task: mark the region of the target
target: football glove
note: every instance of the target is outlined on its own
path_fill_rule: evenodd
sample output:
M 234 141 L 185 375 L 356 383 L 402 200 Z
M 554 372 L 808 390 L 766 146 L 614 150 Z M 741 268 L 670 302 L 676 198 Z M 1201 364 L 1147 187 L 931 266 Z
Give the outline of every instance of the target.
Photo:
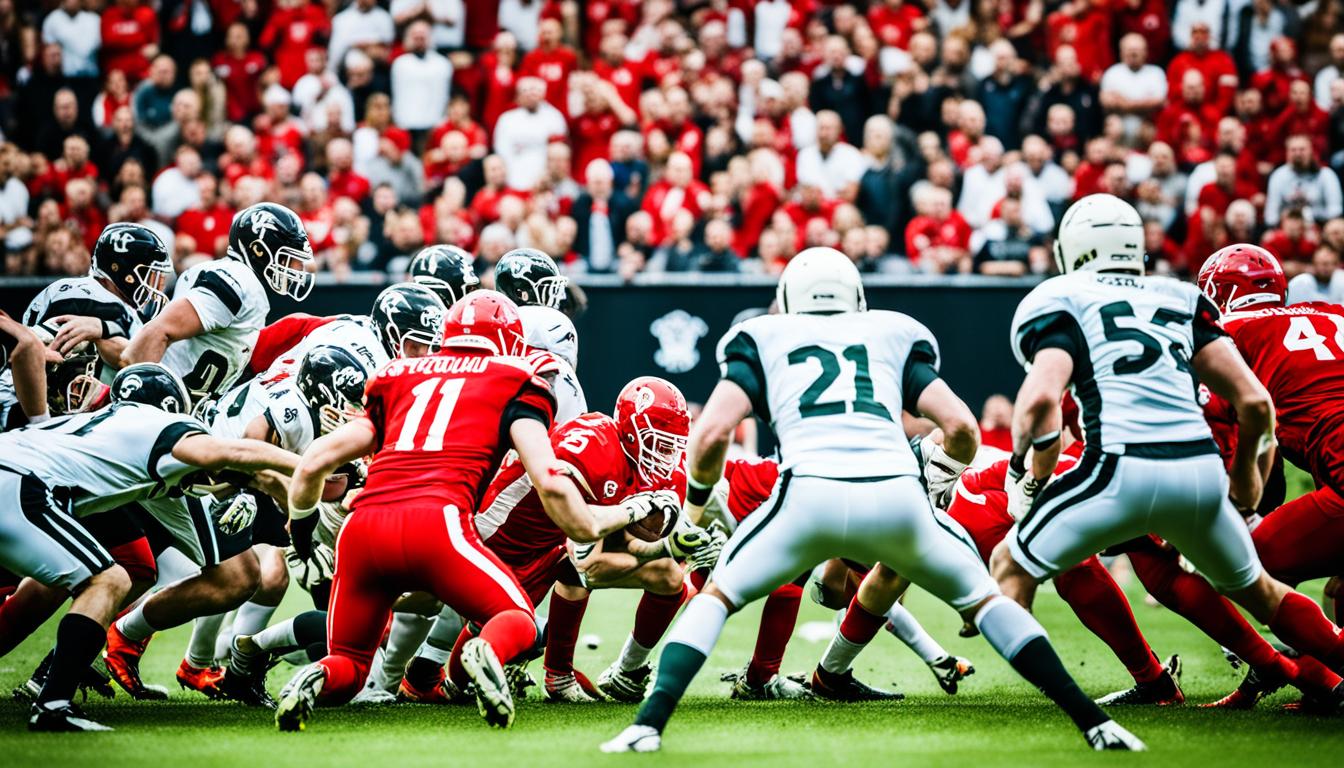
M 662 512 L 674 521 L 680 510 L 680 499 L 675 492 L 668 490 L 655 491 L 636 493 L 626 498 L 621 504 L 628 517 L 628 523 L 637 522 L 658 512 Z
M 310 556 L 305 559 L 298 554 L 292 546 L 285 550 L 285 557 L 291 571 L 303 589 L 310 592 L 317 585 L 332 578 L 335 567 L 335 553 L 331 548 L 321 544 L 317 544 L 312 549 Z
M 679 560 L 687 557 L 712 543 L 712 537 L 709 531 L 692 524 L 683 527 L 679 527 L 664 539 L 669 556 Z
M 950 502 L 954 486 L 968 465 L 949 456 L 941 446 L 934 447 L 924 468 L 924 476 L 930 503 L 936 509 L 945 509 Z
M 245 493 L 238 493 L 228 498 L 216 500 L 211 504 L 210 513 L 216 522 L 219 530 L 226 535 L 235 535 L 249 528 L 254 522 L 258 512 L 258 505 L 256 500 L 252 495 Z
M 710 540 L 690 554 L 687 559 L 687 563 L 692 570 L 706 570 L 711 569 L 715 566 L 726 543 L 728 538 L 722 528 L 716 523 L 706 529 Z
M 1009 462 L 1005 480 L 1005 489 L 1008 499 L 1008 514 L 1015 520 L 1021 520 L 1033 507 L 1036 499 L 1049 480 L 1038 480 L 1028 470 L 1018 457 L 1013 457 Z

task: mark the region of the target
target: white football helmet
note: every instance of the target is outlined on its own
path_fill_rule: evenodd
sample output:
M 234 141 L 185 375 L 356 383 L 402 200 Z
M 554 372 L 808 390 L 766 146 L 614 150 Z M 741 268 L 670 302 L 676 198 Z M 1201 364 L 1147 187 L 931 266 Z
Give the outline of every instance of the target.
M 1132 205 L 1117 197 L 1109 194 L 1093 194 L 1084 197 L 1070 206 L 1063 215 L 1054 246 L 1055 259 L 1059 271 L 1064 274 L 1082 271 L 1120 271 L 1143 275 L 1144 271 L 1144 235 L 1142 219 Z
M 827 247 L 811 247 L 797 254 L 786 266 L 778 282 L 776 299 L 780 313 L 793 313 L 856 312 L 868 309 L 859 272 L 851 260 L 838 250 Z
M 518 307 L 518 313 L 522 322 L 527 346 L 536 349 L 546 350 L 565 361 L 573 369 L 577 370 L 578 347 L 577 332 L 570 318 L 560 311 L 548 306 L 531 305 Z

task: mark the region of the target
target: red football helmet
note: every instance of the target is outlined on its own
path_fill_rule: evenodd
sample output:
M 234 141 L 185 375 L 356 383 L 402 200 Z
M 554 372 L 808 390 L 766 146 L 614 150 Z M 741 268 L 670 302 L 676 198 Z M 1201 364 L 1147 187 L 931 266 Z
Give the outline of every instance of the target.
M 448 311 L 444 323 L 441 348 L 460 348 L 484 350 L 497 355 L 517 355 L 525 352 L 523 327 L 516 305 L 501 293 L 490 290 L 476 290 L 456 301 Z
M 661 378 L 645 376 L 636 378 L 627 384 L 618 396 L 615 409 L 615 420 L 619 430 L 621 445 L 628 458 L 636 463 L 638 474 L 645 483 L 666 482 L 681 465 L 687 447 L 690 424 L 689 410 L 684 396 L 673 384 Z
M 1285 275 L 1277 258 L 1267 250 L 1257 245 L 1241 243 L 1225 247 L 1211 255 L 1199 272 L 1197 285 L 1223 312 L 1234 311 L 1260 305 L 1282 306 L 1285 301 L 1287 286 Z

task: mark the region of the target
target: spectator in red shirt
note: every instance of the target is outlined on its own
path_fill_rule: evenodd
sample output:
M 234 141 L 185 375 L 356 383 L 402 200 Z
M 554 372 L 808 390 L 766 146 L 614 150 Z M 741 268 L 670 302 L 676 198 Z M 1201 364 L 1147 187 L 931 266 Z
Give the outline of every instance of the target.
M 1047 45 L 1052 60 L 1058 47 L 1066 44 L 1074 47 L 1083 77 L 1093 83 L 1099 82 L 1102 74 L 1115 60 L 1113 46 L 1107 43 L 1112 39 L 1111 23 L 1111 12 L 1106 6 L 1105 0 L 1074 0 L 1064 4 L 1047 18 Z
M 424 156 L 424 170 L 427 190 L 436 190 L 442 187 L 446 179 L 457 176 L 473 161 L 469 153 L 470 148 L 466 135 L 455 129 L 442 134 L 438 144 L 427 149 Z
M 470 157 L 478 159 L 485 156 L 489 149 L 489 136 L 485 128 L 474 120 L 471 103 L 465 94 L 457 93 L 450 99 L 445 120 L 433 129 L 429 135 L 428 147 L 437 147 L 445 134 L 455 131 L 462 134 L 466 140 Z M 427 153 L 425 159 L 428 163 L 433 159 Z
M 1306 75 L 1298 65 L 1296 45 L 1289 37 L 1279 37 L 1270 44 L 1270 67 L 1257 73 L 1251 78 L 1251 86 L 1262 93 L 1264 112 L 1269 115 L 1277 115 L 1287 106 L 1292 82 L 1296 80 L 1306 80 Z
M 1172 145 L 1182 165 L 1191 166 L 1207 160 L 1212 150 L 1221 113 L 1217 108 L 1206 101 L 1206 84 L 1201 71 L 1190 69 L 1184 75 L 1179 100 L 1170 100 L 1158 115 L 1155 122 L 1157 139 Z
M 761 148 L 752 151 L 749 157 L 751 185 L 743 192 L 739 204 L 739 223 L 734 241 L 734 248 L 740 257 L 750 257 L 760 240 L 762 233 L 783 201 L 784 167 L 777 154 L 769 148 Z
M 114 69 L 108 72 L 103 90 L 95 97 L 91 108 L 93 123 L 100 128 L 110 128 L 117 110 L 123 107 L 131 107 L 130 94 L 128 81 L 125 72 L 119 69 Z
M 1213 182 L 1204 186 L 1198 197 L 1198 204 L 1201 209 L 1206 209 L 1219 218 L 1224 217 L 1230 204 L 1237 199 L 1246 199 L 1259 206 L 1263 206 L 1264 196 L 1256 186 L 1239 179 L 1237 173 L 1237 160 L 1235 155 L 1228 153 L 1221 153 L 1214 160 L 1215 178 Z
M 116 0 L 114 5 L 101 13 L 101 53 L 103 70 L 120 69 L 134 82 L 146 77 L 151 59 L 158 55 L 159 24 L 156 12 L 140 0 Z
M 611 138 L 623 127 L 637 122 L 637 114 L 623 102 L 615 86 L 608 82 L 587 74 L 579 84 L 583 98 L 581 111 L 571 119 L 570 133 L 575 153 L 574 166 L 580 170 L 579 184 L 585 182 L 583 175 L 591 162 L 596 159 L 608 160 Z
M 336 246 L 333 236 L 334 215 L 329 201 L 326 182 L 318 174 L 310 172 L 303 175 L 299 184 L 299 199 L 296 211 L 305 228 L 314 254 L 319 258 L 326 258 L 330 250 Z
M 234 126 L 226 131 L 224 137 L 224 153 L 219 160 L 219 167 L 223 178 L 230 183 L 235 183 L 245 175 L 265 179 L 274 179 L 275 172 L 269 159 L 259 154 L 257 150 L 258 143 L 254 133 L 244 126 Z
M 514 106 L 514 96 L 518 76 L 518 44 L 513 34 L 507 31 L 501 31 L 494 38 L 492 49 L 482 56 L 480 64 L 485 73 L 484 80 L 484 95 L 482 113 L 482 121 L 487 131 L 492 131 L 499 117 Z
M 95 195 L 97 187 L 93 180 L 86 178 L 71 178 L 66 184 L 64 190 L 64 203 L 61 208 L 62 217 L 66 224 L 77 231 L 86 249 L 91 252 L 103 228 L 107 222 L 107 217 L 97 203 Z
M 646 192 L 641 208 L 653 218 L 652 243 L 659 245 L 670 230 L 672 222 L 678 211 L 686 210 L 698 220 L 710 201 L 710 192 L 707 186 L 694 177 L 694 166 L 691 157 L 683 152 L 674 152 L 669 156 L 662 178 L 651 185 Z
M 1118 38 L 1130 33 L 1142 35 L 1148 44 L 1150 59 L 1157 62 L 1166 61 L 1171 35 L 1169 10 L 1167 0 L 1120 0 L 1111 6 L 1114 17 L 1115 34 Z
M 609 34 L 608 29 L 619 29 L 623 34 L 634 27 L 639 22 L 641 0 L 590 0 L 580 5 L 584 16 L 582 46 L 589 57 L 597 58 L 606 38 Z
M 927 28 L 929 23 L 916 3 L 909 3 L 904 0 L 883 0 L 870 7 L 867 13 L 868 22 L 883 47 L 894 47 L 903 50 L 908 49 L 910 37 L 916 32 Z
M 809 232 L 832 232 L 836 212 L 841 204 L 838 200 L 826 199 L 819 187 L 800 182 L 796 187 L 794 198 L 779 209 L 778 213 L 782 214 L 792 223 L 793 242 L 789 244 L 795 253 L 809 246 Z M 834 245 L 834 243 L 815 243 L 821 245 Z
M 1290 278 L 1307 270 L 1311 263 L 1313 254 L 1319 246 L 1318 240 L 1310 230 L 1300 209 L 1290 208 L 1282 213 L 1279 228 L 1266 231 L 1261 244 L 1278 258 L 1286 273 Z
M 1222 113 L 1226 113 L 1233 103 L 1239 82 L 1235 62 L 1227 52 L 1212 47 L 1210 29 L 1207 22 L 1197 21 L 1191 27 L 1190 46 L 1172 59 L 1167 68 L 1169 95 L 1175 99 L 1180 93 L 1186 72 L 1196 70 L 1203 74 L 1207 100 Z
M 304 158 L 304 142 L 307 128 L 290 112 L 291 98 L 289 92 L 279 85 L 272 85 L 266 91 L 262 98 L 264 111 L 253 123 L 258 136 L 259 153 L 273 162 L 284 154 L 294 154 L 301 162 Z
M 657 142 L 664 142 L 674 152 L 684 153 L 692 162 L 693 175 L 698 179 L 701 173 L 703 145 L 703 133 L 699 126 L 692 120 L 692 104 L 689 96 L 685 90 L 678 86 L 665 90 L 665 117 L 649 126 L 644 130 L 646 141 L 651 145 Z
M 228 243 L 228 235 L 234 212 L 218 195 L 219 182 L 213 174 L 205 173 L 197 176 L 196 183 L 200 200 L 198 205 L 183 211 L 176 223 L 176 231 L 179 243 L 188 236 L 194 244 L 193 251 L 219 258 L 223 256 Z
M 350 141 L 340 136 L 331 140 L 326 146 L 327 176 L 329 193 L 332 198 L 346 197 L 362 204 L 370 192 L 370 182 L 353 170 L 353 147 Z
M 305 57 L 309 48 L 324 45 L 330 34 L 330 20 L 321 5 L 307 0 L 276 0 L 276 6 L 259 37 L 260 46 L 270 52 L 280 72 L 280 83 L 289 90 L 305 73 Z M 331 62 L 332 67 L 339 67 L 342 62 Z
M 547 18 L 540 21 L 538 28 L 538 45 L 523 58 L 520 71 L 522 75 L 538 77 L 547 83 L 546 100 L 563 114 L 568 114 L 568 92 L 569 76 L 578 66 L 578 58 L 574 50 L 562 42 L 563 28 L 559 20 Z
M 1284 136 L 1305 135 L 1311 138 L 1314 153 L 1321 158 L 1329 156 L 1327 140 L 1330 116 L 1317 105 L 1313 97 L 1311 85 L 1305 79 L 1293 81 L 1290 86 L 1288 107 L 1274 120 L 1272 130 L 1274 136 Z
M 924 186 L 913 194 L 917 215 L 909 223 L 906 230 L 906 253 L 911 262 L 922 271 L 937 274 L 953 272 L 971 273 L 972 263 L 969 247 L 972 230 L 962 216 L 953 209 L 951 191 L 940 187 Z
M 525 197 L 525 194 L 507 188 L 507 167 L 503 159 L 497 155 L 487 155 L 482 162 L 483 185 L 472 198 L 469 208 L 478 230 L 499 219 L 499 203 L 505 196 Z
M 96 184 L 100 181 L 98 168 L 90 161 L 90 148 L 88 143 L 82 136 L 73 135 L 65 138 L 62 147 L 62 155 L 50 164 L 45 171 L 32 179 L 29 183 L 29 190 L 32 197 L 36 198 L 45 196 L 60 197 L 64 194 L 70 180 L 80 178 L 88 179 Z
M 616 32 L 602 36 L 599 54 L 592 64 L 592 70 L 596 76 L 613 85 L 625 105 L 631 109 L 637 109 L 639 98 L 644 81 L 642 69 L 636 64 L 626 58 L 625 51 L 629 41 L 624 33 Z
M 258 84 L 262 73 L 268 66 L 265 58 L 258 52 L 250 49 L 250 32 L 245 24 L 235 23 L 229 27 L 226 33 L 224 50 L 215 55 L 212 62 L 216 74 L 224 84 L 226 92 L 226 115 L 230 122 L 244 122 L 260 111 Z

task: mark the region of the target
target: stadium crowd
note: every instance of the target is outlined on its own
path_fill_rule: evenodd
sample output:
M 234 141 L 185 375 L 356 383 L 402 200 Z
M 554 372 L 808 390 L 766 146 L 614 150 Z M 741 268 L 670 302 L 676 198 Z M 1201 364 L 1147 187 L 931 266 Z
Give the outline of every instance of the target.
M 441 241 L 468 248 L 484 269 L 514 246 L 540 247 L 572 273 L 778 272 L 795 252 L 815 244 L 838 247 L 866 271 L 1015 275 L 1049 271 L 1049 235 L 1071 199 L 1106 191 L 1132 201 L 1146 219 L 1146 247 L 1157 269 L 1189 276 L 1219 246 L 1238 241 L 1261 242 L 1282 260 L 1299 296 L 1344 300 L 1344 202 L 1344 2 L 1337 0 L 881 0 L 835 3 L 822 0 L 115 0 L 0 1 L 0 213 L 7 275 L 83 274 L 99 230 L 109 221 L 143 221 L 167 240 L 178 266 L 223 254 L 232 213 L 261 200 L 280 201 L 299 212 L 324 271 L 400 273 L 420 246 Z

